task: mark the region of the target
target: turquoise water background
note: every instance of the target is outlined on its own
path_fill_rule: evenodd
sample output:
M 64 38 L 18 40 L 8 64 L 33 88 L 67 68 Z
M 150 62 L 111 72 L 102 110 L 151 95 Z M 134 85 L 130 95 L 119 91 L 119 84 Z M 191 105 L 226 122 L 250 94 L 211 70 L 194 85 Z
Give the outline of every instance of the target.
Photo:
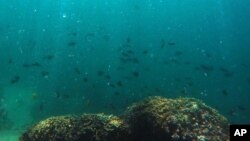
M 120 114 L 126 107 L 132 103 L 153 95 L 160 95 L 168 98 L 187 97 L 192 97 L 200 99 L 217 110 L 229 119 L 230 123 L 250 123 L 250 73 L 250 7 L 249 0 L 156 0 L 50 0 L 1 0 L 0 11 L 0 124 L 0 130 L 13 129 L 23 129 L 40 120 L 50 116 L 66 114 L 79 114 L 85 112 L 104 112 L 110 114 Z

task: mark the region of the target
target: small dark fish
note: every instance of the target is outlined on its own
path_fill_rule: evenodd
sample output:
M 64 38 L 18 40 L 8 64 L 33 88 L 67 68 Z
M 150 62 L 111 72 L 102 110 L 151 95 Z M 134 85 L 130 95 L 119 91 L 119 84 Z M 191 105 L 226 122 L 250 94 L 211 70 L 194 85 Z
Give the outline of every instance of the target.
M 226 73 L 231 72 L 226 68 L 221 67 L 219 70 L 224 73 Z
M 244 111 L 246 110 L 246 107 L 241 105 L 239 105 L 238 108 L 239 110 Z
M 130 37 L 127 37 L 126 40 L 127 43 L 130 43 L 131 41 Z
M 168 65 L 169 63 L 168 59 L 167 61 L 166 59 L 163 63 L 163 64 Z
M 227 90 L 225 88 L 224 90 L 223 88 L 222 93 L 224 96 L 228 96 L 229 94 Z
M 204 55 L 208 58 L 212 58 L 212 55 L 206 52 L 205 53 Z
M 44 111 L 44 106 L 43 102 L 39 104 L 39 111 L 42 112 Z
M 44 57 L 44 59 L 51 60 L 54 58 L 54 55 L 48 55 Z
M 122 63 L 127 63 L 127 59 L 121 57 L 120 60 Z
M 35 62 L 31 64 L 31 66 L 36 67 L 40 67 L 42 65 L 38 62 Z
M 79 75 L 83 73 L 78 69 L 80 68 L 74 68 L 74 71 Z
M 121 81 L 117 81 L 116 85 L 117 83 L 117 86 L 122 87 L 123 85 Z
M 173 42 L 168 42 L 169 47 L 170 46 L 173 46 L 177 44 Z
M 121 95 L 120 94 L 119 92 L 114 92 L 113 94 L 117 96 Z
M 187 82 L 188 86 L 193 86 L 195 84 L 192 82 Z
M 32 66 L 29 64 L 24 64 L 22 65 L 24 68 L 28 68 Z
M 245 80 L 249 83 L 250 83 L 250 77 Z
M 56 91 L 55 93 L 54 91 L 54 95 L 57 99 L 61 99 L 62 98 L 62 94 L 60 92 Z
M 180 56 L 184 53 L 181 51 L 177 51 L 173 54 L 176 56 Z
M 19 82 L 20 78 L 20 76 L 15 76 L 11 78 L 10 82 L 11 84 L 15 84 L 15 83 Z
M 188 61 L 187 61 L 183 63 L 186 65 L 190 65 L 192 63 Z
M 249 66 L 247 64 L 243 63 L 240 65 L 245 68 L 248 68 Z
M 181 82 L 181 79 L 179 78 L 175 78 L 176 83 L 177 82 Z
M 142 53 L 145 55 L 149 54 L 148 53 L 147 49 L 146 51 L 145 49 Z
M 139 77 L 139 72 L 135 71 L 131 73 L 133 74 L 132 75 L 135 77 Z
M 199 67 L 202 71 L 209 72 L 214 70 L 214 67 L 210 65 L 200 65 L 200 67 Z
M 136 64 L 140 63 L 138 62 L 140 61 L 136 58 L 132 58 L 131 61 Z
M 111 83 L 109 86 L 113 88 L 117 87 L 115 85 Z
M 76 42 L 72 41 L 68 42 L 67 46 L 71 47 L 75 47 L 77 45 Z
M 128 50 L 127 53 L 132 54 L 134 54 L 134 51 L 130 50 Z
M 99 70 L 98 72 L 97 70 L 97 75 L 99 76 L 103 76 L 104 75 L 104 71 Z
M 176 59 L 178 58 L 171 58 L 169 61 L 172 63 L 179 65 L 181 64 L 179 60 Z
M 226 77 L 231 77 L 235 74 L 232 72 L 225 72 L 224 75 Z
M 162 39 L 161 42 L 161 48 L 164 48 L 166 44 L 164 39 Z
M 110 75 L 106 75 L 105 78 L 107 79 L 111 79 L 111 76 Z
M 77 36 L 77 33 L 75 32 L 71 32 L 73 33 L 68 33 L 69 36 Z
M 13 62 L 14 61 L 10 58 L 8 61 L 8 64 L 12 64 Z
M 126 53 L 127 52 L 123 52 L 121 53 L 123 57 L 130 57 L 130 54 Z
M 48 78 L 49 74 L 49 72 L 47 71 L 42 71 L 41 73 L 42 77 L 47 78 Z
M 84 77 L 83 80 L 84 82 L 88 82 L 88 78 L 86 77 Z

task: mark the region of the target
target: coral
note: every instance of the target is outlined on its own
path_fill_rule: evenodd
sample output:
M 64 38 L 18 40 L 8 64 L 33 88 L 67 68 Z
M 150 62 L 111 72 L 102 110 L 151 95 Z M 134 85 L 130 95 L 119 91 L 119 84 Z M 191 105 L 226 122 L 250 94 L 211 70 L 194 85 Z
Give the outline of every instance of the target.
M 40 122 L 29 129 L 20 137 L 20 141 L 86 141 L 123 141 L 127 140 L 127 135 L 126 124 L 122 120 L 117 117 L 112 115 L 96 114 L 84 114 L 80 116 L 68 115 L 70 116 L 61 116 L 51 117 L 47 119 Z
M 190 98 L 168 99 L 161 97 L 155 96 L 157 97 L 151 97 L 141 102 L 135 104 L 127 108 L 124 116 L 127 122 L 131 127 L 131 131 L 133 136 L 133 140 L 156 141 L 215 141 L 225 141 L 229 140 L 229 124 L 227 120 L 215 110 L 206 105 L 199 100 Z
M 214 109 L 206 105 L 200 100 L 189 98 L 168 99 L 161 97 L 154 96 L 156 97 L 151 97 L 141 102 L 136 103 L 129 107 L 120 118 L 112 115 L 98 114 L 84 114 L 80 116 L 73 116 L 75 115 L 51 117 L 38 123 L 29 129 L 20 137 L 20 141 L 229 141 L 229 124 L 227 120 Z

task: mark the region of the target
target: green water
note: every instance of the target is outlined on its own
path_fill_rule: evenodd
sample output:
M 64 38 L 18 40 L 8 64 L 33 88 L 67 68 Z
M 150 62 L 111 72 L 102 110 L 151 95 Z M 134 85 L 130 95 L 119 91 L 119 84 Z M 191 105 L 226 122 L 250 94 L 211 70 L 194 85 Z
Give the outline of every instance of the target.
M 21 131 L 38 121 L 50 116 L 68 114 L 79 114 L 85 112 L 102 112 L 116 114 L 121 113 L 126 107 L 132 103 L 153 95 L 160 95 L 168 98 L 187 97 L 192 97 L 200 99 L 217 110 L 229 119 L 230 123 L 250 123 L 249 101 L 250 81 L 250 61 L 249 57 L 250 49 L 250 2 L 246 0 L 237 1 L 233 0 L 191 0 L 187 1 L 179 0 L 174 1 L 170 0 L 90 0 L 52 0 L 35 1 L 25 0 L 2 0 L 0 7 L 0 107 L 0 131 L 10 130 Z

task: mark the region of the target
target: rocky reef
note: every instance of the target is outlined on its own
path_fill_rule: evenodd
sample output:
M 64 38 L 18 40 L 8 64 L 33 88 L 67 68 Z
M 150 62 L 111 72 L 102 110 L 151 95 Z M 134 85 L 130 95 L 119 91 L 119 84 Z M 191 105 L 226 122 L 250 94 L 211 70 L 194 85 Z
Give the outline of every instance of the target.
M 119 141 L 124 141 L 123 138 L 128 136 L 128 130 L 126 124 L 122 120 L 115 116 L 102 114 L 84 114 L 80 116 L 71 115 L 51 117 L 47 119 L 40 122 L 29 129 L 20 137 L 20 141 Z
M 157 97 L 151 97 L 141 102 L 135 104 L 127 108 L 127 110 L 125 113 L 125 121 L 130 125 L 130 129 L 132 133 L 132 140 L 157 141 L 229 141 L 229 124 L 227 120 L 215 110 L 205 104 L 199 100 L 190 98 L 168 99 L 161 97 L 155 96 Z
M 75 116 L 73 115 L 52 117 L 42 121 L 30 128 L 20 137 L 20 141 L 229 141 L 229 124 L 227 120 L 215 110 L 196 99 L 188 98 L 169 99 L 156 96 L 154 97 L 150 97 L 141 102 L 136 103 L 128 107 L 126 111 L 119 117 L 111 115 L 99 114 L 84 114 L 80 116 Z

